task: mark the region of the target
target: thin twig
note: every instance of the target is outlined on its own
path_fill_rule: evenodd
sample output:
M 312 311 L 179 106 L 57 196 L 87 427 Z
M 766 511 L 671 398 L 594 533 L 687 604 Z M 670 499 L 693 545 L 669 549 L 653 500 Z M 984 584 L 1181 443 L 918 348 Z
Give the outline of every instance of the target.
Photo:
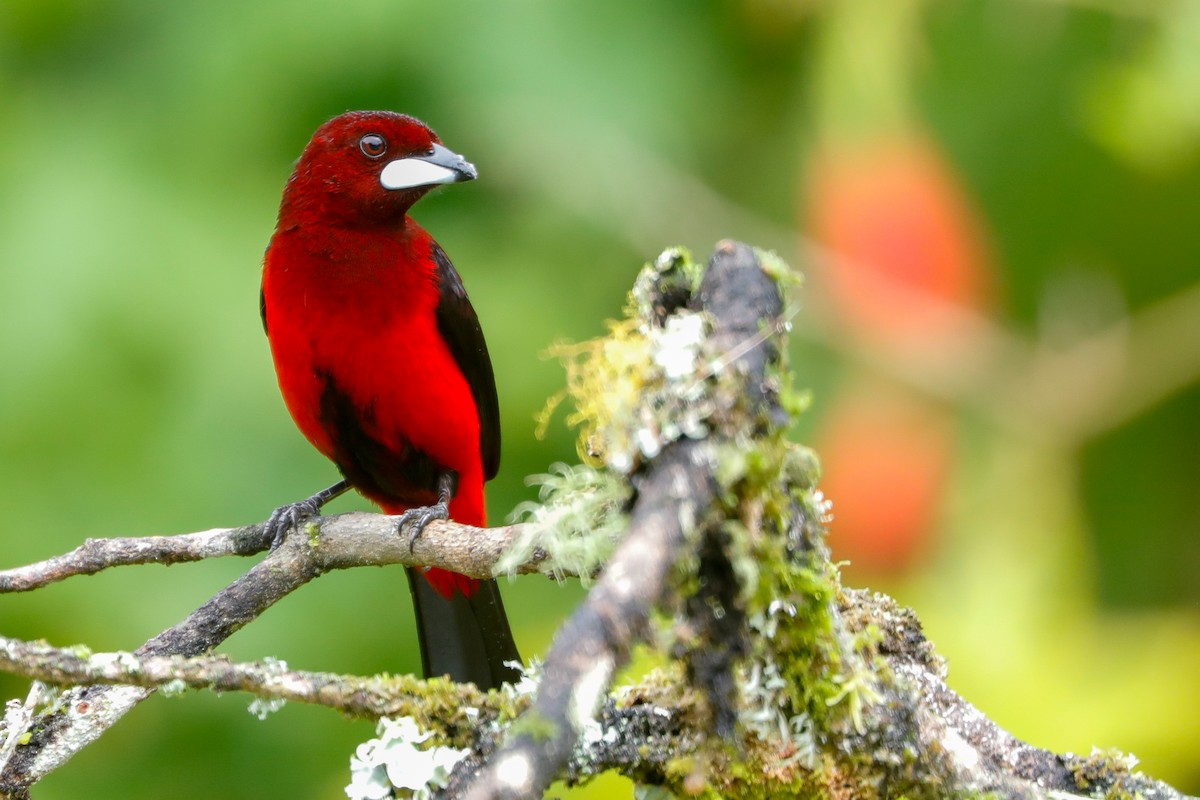
M 110 683 L 149 689 L 178 688 L 206 689 L 221 692 L 242 691 L 264 698 L 273 698 L 328 707 L 350 716 L 376 719 L 383 716 L 413 715 L 425 709 L 424 694 L 414 691 L 425 683 L 412 675 L 364 677 L 288 669 L 284 662 L 272 661 L 236 663 L 223 656 L 150 656 L 124 652 L 84 653 L 75 648 L 60 648 L 37 642 L 28 642 L 0 636 L 0 670 L 57 686 L 90 685 Z M 452 684 L 461 707 L 495 711 L 495 705 L 472 684 Z
M 218 529 L 172 536 L 91 538 L 70 552 L 33 564 L 0 571 L 0 593 L 30 591 L 73 576 L 95 574 L 111 567 L 154 563 L 168 565 L 231 555 L 248 556 L 265 550 L 263 526 L 259 524 L 238 528 Z

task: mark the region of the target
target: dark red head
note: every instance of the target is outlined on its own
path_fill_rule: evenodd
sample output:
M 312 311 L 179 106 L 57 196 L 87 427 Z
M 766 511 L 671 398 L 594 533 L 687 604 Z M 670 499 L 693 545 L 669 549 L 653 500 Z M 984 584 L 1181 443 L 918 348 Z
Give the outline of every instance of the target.
M 475 166 L 441 145 L 437 136 L 427 125 L 411 117 L 388 111 L 358 111 L 345 113 L 326 122 L 314 133 L 285 188 L 280 214 L 281 226 L 311 221 L 351 225 L 399 222 L 417 200 L 438 184 L 466 181 L 476 178 Z

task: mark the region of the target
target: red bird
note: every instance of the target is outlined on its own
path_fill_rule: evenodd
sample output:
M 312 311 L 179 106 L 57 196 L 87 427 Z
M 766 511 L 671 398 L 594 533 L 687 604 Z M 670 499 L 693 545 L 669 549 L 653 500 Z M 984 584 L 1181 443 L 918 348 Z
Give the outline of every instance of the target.
M 391 514 L 402 514 L 413 541 L 430 520 L 449 518 L 471 526 L 485 526 L 484 482 L 497 473 L 500 447 L 499 413 L 494 377 L 481 327 L 457 271 L 441 247 L 407 213 L 434 186 L 475 179 L 475 167 L 444 146 L 430 128 L 414 118 L 390 112 L 350 112 L 328 121 L 313 134 L 285 188 L 276 227 L 265 255 L 260 306 L 283 398 L 299 429 L 339 470 L 345 479 L 304 501 L 279 508 L 267 522 L 277 545 L 290 528 L 351 487 Z M 496 585 L 438 569 L 425 570 L 423 581 L 412 568 L 407 572 L 416 610 L 424 671 L 489 688 L 516 677 L 504 661 L 519 661 Z

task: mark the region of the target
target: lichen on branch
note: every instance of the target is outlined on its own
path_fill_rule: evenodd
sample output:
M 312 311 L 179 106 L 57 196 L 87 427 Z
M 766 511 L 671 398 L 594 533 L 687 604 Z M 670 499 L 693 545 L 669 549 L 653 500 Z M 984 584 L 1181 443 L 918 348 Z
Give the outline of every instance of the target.
M 855 641 L 836 617 L 837 578 L 822 540 L 826 506 L 815 489 L 818 468 L 814 454 L 786 439 L 794 403 L 783 361 L 790 273 L 774 258 L 741 245 L 721 243 L 707 270 L 679 247 L 667 251 L 641 270 L 626 306 L 629 318 L 609 324 L 605 338 L 554 348 L 567 370 L 567 387 L 549 408 L 569 397 L 574 407 L 566 421 L 579 428 L 580 467 L 560 469 L 559 487 L 544 484 L 540 505 L 526 506 L 526 517 L 603 519 L 622 512 L 607 490 L 589 514 L 560 492 L 578 474 L 601 486 L 600 476 L 617 476 L 630 487 L 634 522 L 591 598 L 602 627 L 599 636 L 580 630 L 577 643 L 564 631 L 554 646 L 560 653 L 591 648 L 589 657 L 620 666 L 634 642 L 650 641 L 681 661 L 705 725 L 717 733 L 691 756 L 686 776 L 667 771 L 667 784 L 685 780 L 725 792 L 732 774 L 695 767 L 729 763 L 739 747 L 766 742 L 784 765 L 815 766 L 818 736 L 835 727 L 861 730 L 866 707 L 880 697 Z M 522 551 L 562 549 L 564 541 L 589 538 L 588 530 L 541 528 Z M 629 575 L 642 564 L 625 563 L 623 549 L 630 559 L 662 560 L 662 570 L 632 585 Z M 542 785 L 503 786 L 494 774 L 488 796 L 510 796 Z M 646 505 L 658 504 L 660 519 L 644 532 L 636 524 Z M 652 606 L 666 612 L 667 624 L 656 631 L 648 625 Z M 520 737 L 511 737 L 501 761 L 523 751 Z M 694 503 L 664 507 L 662 495 L 693 498 Z M 632 608 L 621 600 L 636 592 L 641 605 Z M 662 476 L 673 469 L 680 478 L 663 482 Z M 547 660 L 547 676 L 555 665 L 554 650 Z M 606 577 L 613 586 L 611 599 L 604 591 Z M 569 515 L 557 511 L 571 502 Z

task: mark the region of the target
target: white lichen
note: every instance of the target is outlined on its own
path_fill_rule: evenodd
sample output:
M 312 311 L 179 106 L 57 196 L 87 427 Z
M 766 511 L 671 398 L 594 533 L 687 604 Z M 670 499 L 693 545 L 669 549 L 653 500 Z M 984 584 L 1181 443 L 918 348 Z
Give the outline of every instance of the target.
M 519 671 L 520 677 L 515 683 L 503 683 L 500 690 L 511 699 L 515 700 L 522 697 L 532 698 L 539 688 L 542 676 L 542 660 L 534 655 L 526 665 L 516 661 L 505 661 L 504 665 Z
M 781 764 L 797 763 L 810 769 L 815 766 L 817 754 L 817 745 L 811 720 L 807 712 L 790 713 L 789 685 L 771 654 L 765 654 L 750 658 L 743 664 L 739 685 L 741 690 L 742 706 L 739 716 L 742 725 L 764 741 L 775 742 L 779 751 L 790 751 L 789 755 L 781 760 Z M 750 615 L 748 625 L 769 641 L 776 636 L 782 617 L 794 617 L 797 613 L 796 607 L 790 603 L 777 599 L 771 602 L 766 610 Z
M 261 721 L 266 720 L 268 716 L 282 709 L 288 703 L 285 699 L 278 697 L 263 698 L 259 697 L 254 699 L 248 704 L 247 711 Z
M 359 745 L 351 759 L 351 783 L 344 788 L 350 800 L 381 800 L 395 796 L 420 800 L 432 797 L 435 789 L 444 788 L 454 767 L 469 751 L 444 746 L 418 747 L 432 736 L 431 732 L 422 731 L 414 719 L 408 716 L 397 719 L 381 718 L 377 730 L 377 737 Z
M 677 381 L 694 376 L 696 372 L 697 360 L 706 337 L 707 328 L 704 317 L 697 313 L 680 311 L 668 318 L 664 327 L 653 330 L 651 338 L 656 345 L 653 352 L 654 363 L 662 370 L 663 377 L 668 381 Z
M 768 639 L 773 639 L 777 633 L 781 615 L 785 615 L 790 618 L 797 614 L 797 609 L 792 603 L 776 598 L 770 602 L 765 612 L 752 613 L 748 619 L 748 625 Z
M 277 688 L 285 686 L 287 677 L 288 668 L 287 661 L 269 656 L 262 659 L 261 666 L 265 674 L 264 685 Z M 247 710 L 261 721 L 284 707 L 287 701 L 281 697 L 258 697 L 251 701 Z
M 812 497 L 812 503 L 818 514 L 818 519 L 821 524 L 827 526 L 833 522 L 833 501 L 825 497 L 822 491 L 818 490 L 813 490 Z
M 122 651 L 107 653 L 99 653 L 88 656 L 87 670 L 102 674 L 115 676 L 124 675 L 138 675 L 141 671 L 141 660 L 131 653 Z

